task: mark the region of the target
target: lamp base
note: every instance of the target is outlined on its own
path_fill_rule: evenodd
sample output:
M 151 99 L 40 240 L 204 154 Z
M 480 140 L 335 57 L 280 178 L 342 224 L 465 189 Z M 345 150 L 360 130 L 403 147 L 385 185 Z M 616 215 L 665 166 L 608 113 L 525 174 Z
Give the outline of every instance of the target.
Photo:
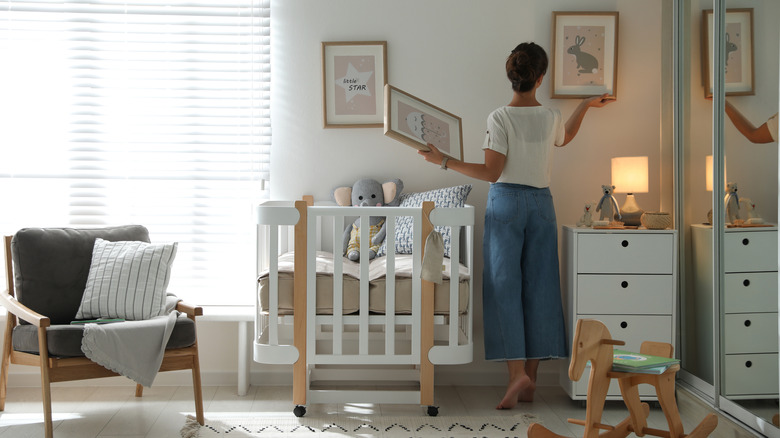
M 624 204 L 620 210 L 620 214 L 622 217 L 621 221 L 628 226 L 641 226 L 641 217 L 644 212 L 638 205 L 634 196 L 632 193 L 628 193 Z

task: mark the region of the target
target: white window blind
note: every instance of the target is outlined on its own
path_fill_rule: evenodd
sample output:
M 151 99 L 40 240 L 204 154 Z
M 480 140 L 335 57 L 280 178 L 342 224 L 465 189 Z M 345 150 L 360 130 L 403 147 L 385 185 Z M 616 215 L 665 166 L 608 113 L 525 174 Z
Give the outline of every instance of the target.
M 195 304 L 254 304 L 255 278 L 255 247 L 252 205 L 265 197 L 270 150 L 270 0 L 113 0 L 27 1 L 0 1 L 0 227 L 5 235 L 27 226 L 94 227 L 134 223 L 147 226 L 153 242 L 179 241 L 179 249 L 173 268 L 169 291 Z

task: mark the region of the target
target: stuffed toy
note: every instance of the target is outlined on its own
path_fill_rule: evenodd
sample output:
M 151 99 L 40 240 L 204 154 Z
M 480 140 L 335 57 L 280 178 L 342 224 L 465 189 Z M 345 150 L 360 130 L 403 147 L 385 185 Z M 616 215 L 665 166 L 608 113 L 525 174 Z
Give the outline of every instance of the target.
M 744 210 L 746 212 L 747 218 L 744 223 L 751 224 L 764 224 L 764 219 L 759 216 L 756 210 L 756 205 L 751 199 L 747 198 L 740 198 L 740 210 Z
M 401 192 L 403 188 L 403 182 L 399 179 L 395 179 L 382 184 L 372 179 L 360 179 L 350 187 L 346 186 L 336 188 L 333 193 L 333 198 L 339 206 L 399 206 Z M 353 261 L 358 261 L 360 257 L 360 217 L 355 222 L 346 228 L 343 235 L 343 254 Z M 369 259 L 375 258 L 378 250 L 385 238 L 386 232 L 385 216 L 370 216 L 369 221 L 370 229 L 369 233 L 370 239 Z
M 739 198 L 737 194 L 738 188 L 737 183 L 733 182 L 727 182 L 726 193 L 724 201 L 726 210 L 726 221 L 730 223 L 734 223 L 735 221 L 740 219 L 739 202 Z
M 618 204 L 613 194 L 615 187 L 614 185 L 602 185 L 602 189 L 603 195 L 596 208 L 596 212 L 600 211 L 600 220 L 606 220 L 611 221 L 614 219 L 612 218 L 623 219 L 619 212 Z
M 577 220 L 576 226 L 579 227 L 583 226 L 587 227 L 591 227 L 593 223 L 592 215 L 591 210 L 593 205 L 593 201 L 587 201 L 584 206 L 584 213 L 578 221 Z

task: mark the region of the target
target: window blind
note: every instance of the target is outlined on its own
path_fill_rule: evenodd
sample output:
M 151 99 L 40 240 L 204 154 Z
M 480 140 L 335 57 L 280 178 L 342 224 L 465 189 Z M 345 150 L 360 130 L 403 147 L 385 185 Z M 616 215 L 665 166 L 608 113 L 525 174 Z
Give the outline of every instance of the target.
M 266 196 L 264 188 L 269 176 L 270 138 L 270 0 L 114 0 L 58 1 L 0 1 L 0 150 L 0 200 L 2 207 L 0 226 L 5 235 L 27 226 L 97 227 L 135 223 L 149 228 L 153 242 L 179 241 L 179 248 L 168 291 L 196 304 L 254 304 L 255 278 L 255 245 L 252 206 Z

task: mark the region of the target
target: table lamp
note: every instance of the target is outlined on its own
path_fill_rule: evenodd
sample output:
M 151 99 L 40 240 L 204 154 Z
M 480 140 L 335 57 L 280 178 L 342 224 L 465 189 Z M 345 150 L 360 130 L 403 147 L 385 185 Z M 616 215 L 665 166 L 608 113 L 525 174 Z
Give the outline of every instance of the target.
M 633 193 L 647 193 L 649 184 L 648 179 L 648 156 L 639 156 L 637 157 L 616 157 L 611 159 L 612 175 L 612 185 L 615 185 L 615 193 L 627 193 L 626 200 L 620 210 L 622 221 L 626 226 L 638 226 L 641 224 L 640 219 L 644 212 L 638 205 Z

